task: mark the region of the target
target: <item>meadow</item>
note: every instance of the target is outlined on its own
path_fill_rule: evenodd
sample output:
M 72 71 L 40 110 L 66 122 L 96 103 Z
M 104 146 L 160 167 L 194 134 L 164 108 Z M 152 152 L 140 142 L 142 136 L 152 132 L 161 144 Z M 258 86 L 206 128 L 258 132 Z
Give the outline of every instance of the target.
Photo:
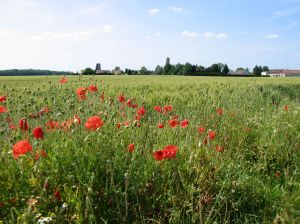
M 300 78 L 245 78 L 150 76 L 107 76 L 65 77 L 51 76 L 45 77 L 0 77 L 0 223 L 171 223 L 275 223 L 300 223 Z

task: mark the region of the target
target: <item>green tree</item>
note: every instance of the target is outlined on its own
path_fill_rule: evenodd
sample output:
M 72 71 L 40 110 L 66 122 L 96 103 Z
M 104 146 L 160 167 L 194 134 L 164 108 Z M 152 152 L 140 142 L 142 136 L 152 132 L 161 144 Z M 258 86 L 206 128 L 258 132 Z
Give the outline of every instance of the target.
M 183 69 L 182 74 L 185 75 L 191 75 L 193 71 L 193 67 L 192 64 L 191 64 L 187 62 L 183 67 Z
M 158 75 L 162 75 L 163 73 L 163 68 L 159 65 L 157 65 L 155 69 L 155 74 Z
M 223 70 L 222 68 L 222 73 L 223 75 L 227 75 L 229 73 L 229 69 L 227 65 L 228 64 L 225 64 Z
M 269 67 L 267 66 L 263 66 L 262 71 L 269 71 Z
M 82 71 L 82 75 L 94 75 L 95 74 L 95 70 L 94 70 L 90 68 L 87 68 Z
M 142 66 L 140 70 L 139 69 L 139 74 L 142 75 L 148 75 L 152 72 L 148 71 L 148 69 L 144 66 Z
M 165 65 L 163 69 L 163 74 L 165 75 L 169 75 L 171 70 L 172 70 L 172 65 L 170 63 L 170 59 L 171 58 L 167 57 Z
M 261 66 L 257 66 L 257 64 L 253 69 L 253 74 L 257 75 L 261 75 L 261 74 L 263 70 Z

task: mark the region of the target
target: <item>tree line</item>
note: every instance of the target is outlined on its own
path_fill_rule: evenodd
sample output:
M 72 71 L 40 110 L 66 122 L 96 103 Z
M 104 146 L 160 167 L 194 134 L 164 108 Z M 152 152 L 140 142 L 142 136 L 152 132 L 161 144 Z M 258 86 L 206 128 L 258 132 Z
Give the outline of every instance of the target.
M 60 75 L 71 75 L 74 73 L 67 71 L 55 71 L 47 70 L 29 69 L 12 69 L 10 70 L 0 70 L 0 76 L 43 76 Z
M 170 63 L 170 58 L 168 57 L 164 66 L 157 65 L 155 69 L 156 70 L 149 70 L 144 66 L 139 70 L 134 70 L 127 68 L 125 70 L 125 74 L 132 75 L 183 75 L 187 76 L 208 75 L 215 75 L 220 76 L 225 75 L 223 76 L 229 75 L 230 70 L 227 64 L 217 63 L 213 64 L 209 67 L 205 67 L 201 65 L 194 65 L 188 62 L 184 64 L 178 63 L 174 65 Z M 253 69 L 253 75 L 261 75 L 261 72 L 265 71 L 269 71 L 269 70 L 268 66 L 258 66 L 256 65 Z M 236 72 L 237 71 L 240 70 L 245 71 L 250 74 L 249 69 L 247 68 L 237 68 Z

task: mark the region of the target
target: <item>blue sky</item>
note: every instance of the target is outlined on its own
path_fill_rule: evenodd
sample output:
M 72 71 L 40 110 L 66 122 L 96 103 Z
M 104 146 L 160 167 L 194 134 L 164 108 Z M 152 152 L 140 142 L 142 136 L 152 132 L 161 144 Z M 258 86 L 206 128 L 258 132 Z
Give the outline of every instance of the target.
M 281 68 L 300 69 L 300 0 L 213 0 L 209 1 L 199 0 L 186 1 L 182 0 L 62 0 L 0 0 L 0 69 L 23 68 L 33 68 L 76 71 L 88 67 L 94 68 L 96 63 L 100 62 L 103 69 L 111 69 L 116 66 L 138 69 L 143 66 L 153 70 L 157 64 L 164 65 L 166 57 L 171 57 L 171 64 L 189 62 L 206 66 L 219 62 L 228 64 L 231 69 L 239 67 L 247 67 L 251 69 L 256 65 L 267 65 L 271 68 Z

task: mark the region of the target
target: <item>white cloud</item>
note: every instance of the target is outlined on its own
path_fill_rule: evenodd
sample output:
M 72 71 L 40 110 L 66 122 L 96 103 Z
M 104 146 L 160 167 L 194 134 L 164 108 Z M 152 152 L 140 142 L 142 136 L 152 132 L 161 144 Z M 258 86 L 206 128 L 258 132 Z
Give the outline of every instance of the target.
M 106 33 L 112 33 L 113 31 L 113 27 L 110 25 L 105 25 L 101 30 L 101 32 Z
M 228 38 L 228 34 L 226 33 L 216 33 L 210 32 L 206 32 L 202 35 L 206 38 L 213 39 L 213 38 L 218 39 L 223 39 Z
M 182 35 L 183 35 L 190 38 L 196 38 L 201 36 L 197 33 L 195 32 L 186 31 L 182 31 Z
M 265 38 L 268 39 L 278 39 L 279 37 L 279 35 L 277 34 L 268 34 L 270 35 L 266 35 Z
M 150 14 L 155 14 L 159 13 L 160 10 L 158 9 L 149 9 L 148 12 Z
M 170 7 L 172 6 L 168 7 L 168 9 L 174 12 L 179 12 L 183 11 L 183 8 L 179 7 Z
M 224 33 L 218 33 L 220 34 L 216 34 L 215 37 L 221 39 L 229 37 L 228 36 L 228 34 Z

